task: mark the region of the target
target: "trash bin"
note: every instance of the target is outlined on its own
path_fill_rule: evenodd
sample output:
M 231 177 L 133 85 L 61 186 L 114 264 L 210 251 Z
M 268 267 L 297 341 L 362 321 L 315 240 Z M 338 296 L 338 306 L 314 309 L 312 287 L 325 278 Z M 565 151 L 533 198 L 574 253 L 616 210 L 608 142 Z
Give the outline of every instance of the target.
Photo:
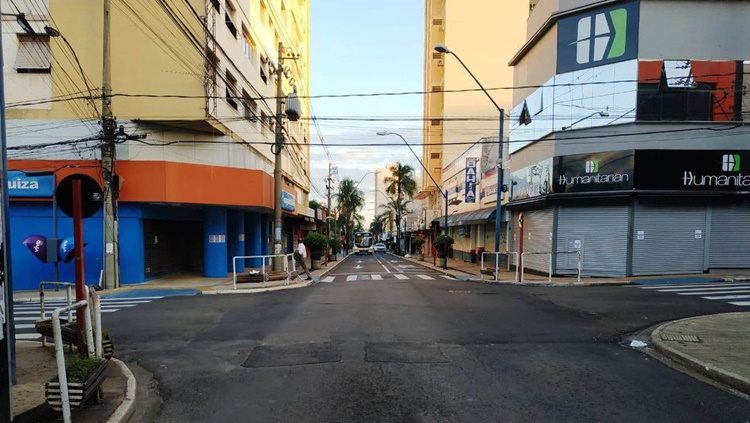
M 477 256 L 476 249 L 471 249 L 470 252 L 470 262 L 472 263 L 476 263 L 477 261 Z
M 478 247 L 477 250 L 477 260 L 481 262 L 481 260 L 483 252 L 485 252 L 485 247 Z

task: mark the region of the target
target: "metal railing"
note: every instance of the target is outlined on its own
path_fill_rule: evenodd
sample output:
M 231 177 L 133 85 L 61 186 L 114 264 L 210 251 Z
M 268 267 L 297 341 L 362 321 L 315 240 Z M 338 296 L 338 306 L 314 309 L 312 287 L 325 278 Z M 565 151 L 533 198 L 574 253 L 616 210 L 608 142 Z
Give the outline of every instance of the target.
M 525 257 L 528 255 L 549 255 L 548 270 L 548 282 L 551 283 L 552 281 L 553 269 L 553 258 L 555 255 L 570 254 L 577 254 L 577 281 L 580 282 L 581 280 L 582 262 L 582 256 L 580 251 L 567 251 L 565 252 L 523 252 L 521 255 L 521 262 L 519 267 L 521 267 L 520 276 L 520 282 L 524 282 L 524 273 Z
M 283 254 L 279 255 L 267 255 L 245 256 L 236 256 L 232 258 L 233 276 L 233 289 L 237 290 L 237 260 L 242 259 L 261 259 L 261 270 L 259 274 L 262 275 L 262 287 L 265 287 L 266 283 L 268 280 L 268 274 L 266 271 L 267 266 L 272 268 L 272 260 L 275 258 L 282 258 L 285 275 L 285 284 L 289 284 L 291 273 L 296 271 L 296 262 L 292 254 Z M 291 271 L 290 268 L 290 260 L 291 262 Z
M 494 255 L 495 257 L 494 264 L 495 262 L 494 273 L 494 280 L 498 282 L 499 274 L 499 259 L 500 255 L 506 255 L 515 257 L 515 271 L 514 282 L 518 282 L 519 272 L 519 256 L 517 252 L 509 252 L 505 253 L 495 252 L 488 252 L 484 251 L 486 252 L 482 252 L 480 260 L 481 266 L 481 270 L 486 271 L 484 255 Z M 482 280 L 484 277 L 484 273 L 480 272 L 482 276 Z
M 66 288 L 66 302 L 69 307 L 72 303 L 72 291 L 75 286 L 75 283 L 59 282 L 41 282 L 39 286 L 40 306 L 40 320 L 46 320 L 45 303 L 45 286 L 55 286 L 57 289 L 62 286 Z M 72 321 L 72 311 L 69 310 L 67 313 L 67 321 L 70 322 Z M 42 336 L 42 346 L 46 346 L 46 337 Z

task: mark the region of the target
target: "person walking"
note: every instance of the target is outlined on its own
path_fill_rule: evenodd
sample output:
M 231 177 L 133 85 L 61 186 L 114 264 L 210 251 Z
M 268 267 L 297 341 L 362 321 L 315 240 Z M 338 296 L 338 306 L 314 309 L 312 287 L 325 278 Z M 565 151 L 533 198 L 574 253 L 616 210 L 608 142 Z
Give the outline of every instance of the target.
M 307 250 L 303 240 L 299 238 L 297 249 L 294 254 L 295 261 L 297 261 L 308 279 L 312 279 L 312 275 L 310 273 L 306 264 L 305 260 L 307 256 Z

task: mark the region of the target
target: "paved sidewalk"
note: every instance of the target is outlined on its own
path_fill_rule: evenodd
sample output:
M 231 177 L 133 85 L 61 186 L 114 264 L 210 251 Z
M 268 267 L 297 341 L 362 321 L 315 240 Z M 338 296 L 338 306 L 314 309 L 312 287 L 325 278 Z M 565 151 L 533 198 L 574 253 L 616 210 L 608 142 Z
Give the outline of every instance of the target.
M 709 378 L 720 382 L 750 396 L 750 336 L 750 312 L 729 313 L 689 318 L 663 324 L 651 333 L 651 341 L 657 351 L 675 361 Z

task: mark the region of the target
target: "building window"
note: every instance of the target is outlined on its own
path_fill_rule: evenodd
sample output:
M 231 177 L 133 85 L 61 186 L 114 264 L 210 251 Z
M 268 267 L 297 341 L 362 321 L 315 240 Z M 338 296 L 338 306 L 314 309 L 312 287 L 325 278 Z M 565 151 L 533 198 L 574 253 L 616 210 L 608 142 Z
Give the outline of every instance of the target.
M 249 60 L 250 58 L 251 63 L 255 64 L 257 60 L 257 52 L 256 45 L 249 33 L 249 32 L 243 25 L 242 32 L 242 45 L 243 53 Z
M 233 21 L 235 14 L 235 9 L 231 2 L 227 1 L 226 3 L 225 23 L 230 32 L 234 38 L 237 38 L 237 29 Z
M 440 159 L 440 153 L 437 153 L 433 152 L 432 154 L 431 152 L 430 158 L 433 159 Z
M 50 41 L 49 36 L 43 35 L 30 36 L 25 34 L 18 34 L 19 46 L 14 67 L 18 73 L 51 73 L 51 62 Z
M 261 112 L 261 121 L 260 119 L 261 125 L 261 133 L 263 136 L 267 136 L 269 131 L 268 130 L 269 123 L 268 118 L 268 114 L 267 116 L 265 112 Z
M 210 2 L 213 7 L 216 11 L 220 11 L 220 4 L 218 0 L 210 0 Z
M 236 86 L 237 82 L 231 73 L 227 71 L 226 74 L 226 99 L 229 105 L 236 110 L 238 109 L 238 104 L 236 100 L 237 94 L 236 96 L 237 91 Z
M 441 119 L 432 119 L 431 121 L 431 125 L 434 126 L 440 126 L 441 124 Z
M 212 51 L 208 50 L 207 53 L 207 73 L 214 86 L 217 85 L 218 81 L 219 64 L 219 60 L 216 54 Z
M 244 113 L 245 118 L 252 122 L 258 121 L 257 120 L 258 105 L 256 100 L 254 100 L 243 88 L 242 93 Z
M 261 66 L 260 69 L 260 76 L 264 83 L 267 84 L 268 84 L 268 78 L 265 71 L 264 66 Z

